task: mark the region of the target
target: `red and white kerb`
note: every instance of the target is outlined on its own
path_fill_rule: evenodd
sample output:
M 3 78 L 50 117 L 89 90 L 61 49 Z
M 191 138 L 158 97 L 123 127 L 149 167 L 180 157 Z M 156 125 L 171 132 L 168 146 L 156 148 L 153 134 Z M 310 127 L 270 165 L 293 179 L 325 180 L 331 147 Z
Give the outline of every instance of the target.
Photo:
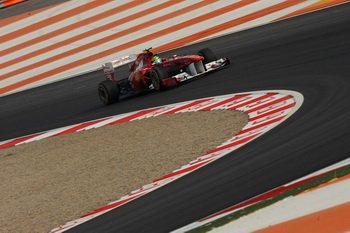
M 87 214 L 76 220 L 70 222 L 65 225 L 51 231 L 57 233 L 62 232 L 89 220 L 126 203 L 131 201 L 179 178 L 215 160 L 224 156 L 263 134 L 279 124 L 293 114 L 301 105 L 303 101 L 303 96 L 299 93 L 292 91 L 280 91 L 267 91 L 226 95 L 207 98 L 179 103 L 123 114 L 101 119 L 65 127 L 11 140 L 0 142 L 0 149 L 5 148 L 64 134 L 76 132 L 129 121 L 138 120 L 161 115 L 185 112 L 205 111 L 214 110 L 236 110 L 246 112 L 249 116 L 248 124 L 236 135 L 218 147 L 186 165 L 161 178 L 154 181 L 150 184 L 146 185 L 117 201 L 111 203 L 104 207 L 98 209 L 91 213 Z

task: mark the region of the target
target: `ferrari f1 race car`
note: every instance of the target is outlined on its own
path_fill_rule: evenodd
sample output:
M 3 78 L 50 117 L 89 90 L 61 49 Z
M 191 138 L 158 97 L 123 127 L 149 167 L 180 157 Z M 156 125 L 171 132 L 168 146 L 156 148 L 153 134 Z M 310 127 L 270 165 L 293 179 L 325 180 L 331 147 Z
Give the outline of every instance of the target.
M 174 86 L 180 83 L 208 72 L 219 69 L 230 64 L 229 58 L 222 58 L 218 59 L 214 53 L 210 49 L 206 48 L 199 51 L 197 55 L 186 55 L 180 56 L 174 55 L 169 58 L 161 58 L 151 52 L 152 47 L 144 49 L 139 55 L 130 55 L 102 65 L 106 79 L 98 84 L 98 95 L 103 104 L 108 105 L 118 102 L 120 97 L 132 93 L 137 93 L 148 90 L 162 91 L 169 87 Z M 115 68 L 128 64 L 130 73 L 129 77 L 117 80 L 115 73 Z

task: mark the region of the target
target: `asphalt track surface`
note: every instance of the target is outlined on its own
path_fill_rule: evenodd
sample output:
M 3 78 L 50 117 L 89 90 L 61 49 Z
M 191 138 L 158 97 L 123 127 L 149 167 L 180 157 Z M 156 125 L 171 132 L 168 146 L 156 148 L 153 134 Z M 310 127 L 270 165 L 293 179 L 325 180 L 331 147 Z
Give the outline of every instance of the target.
M 220 56 L 230 57 L 233 63 L 230 67 L 161 93 L 151 92 L 144 95 L 126 99 L 115 105 L 105 107 L 101 105 L 96 93 L 97 83 L 104 79 L 101 71 L 87 74 L 65 81 L 0 98 L 0 141 L 29 134 L 98 118 L 171 103 L 225 94 L 252 91 L 281 89 L 298 91 L 304 95 L 304 104 L 295 114 L 282 124 L 245 146 L 221 159 L 166 186 L 68 231 L 75 232 L 168 232 L 245 200 L 325 167 L 350 156 L 350 7 L 350 3 L 238 33 L 225 36 L 169 52 L 163 55 L 193 53 L 204 47 L 210 47 Z

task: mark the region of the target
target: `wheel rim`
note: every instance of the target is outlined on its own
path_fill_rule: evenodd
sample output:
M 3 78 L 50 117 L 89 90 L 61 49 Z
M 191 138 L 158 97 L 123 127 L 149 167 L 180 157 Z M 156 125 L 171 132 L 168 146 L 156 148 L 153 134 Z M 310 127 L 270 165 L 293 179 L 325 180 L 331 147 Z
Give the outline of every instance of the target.
M 160 83 L 158 75 L 156 72 L 153 72 L 152 75 L 152 81 L 153 87 L 157 90 L 159 90 Z
M 99 87 L 98 91 L 100 100 L 105 103 L 106 102 L 108 97 L 106 91 L 103 87 Z

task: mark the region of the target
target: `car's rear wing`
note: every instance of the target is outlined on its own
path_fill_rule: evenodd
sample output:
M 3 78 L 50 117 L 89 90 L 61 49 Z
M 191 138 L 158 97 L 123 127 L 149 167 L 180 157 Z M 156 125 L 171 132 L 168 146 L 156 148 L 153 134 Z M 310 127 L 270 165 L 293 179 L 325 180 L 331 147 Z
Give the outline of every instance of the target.
M 130 54 L 132 55 L 125 56 L 116 60 L 103 64 L 102 67 L 104 71 L 106 78 L 112 81 L 116 82 L 115 76 L 114 73 L 114 68 L 134 62 L 136 59 L 136 54 Z
M 136 54 L 130 54 L 132 55 L 125 56 L 116 60 L 112 61 L 111 63 L 112 63 L 114 68 L 127 64 L 128 64 L 135 61 L 136 59 Z

